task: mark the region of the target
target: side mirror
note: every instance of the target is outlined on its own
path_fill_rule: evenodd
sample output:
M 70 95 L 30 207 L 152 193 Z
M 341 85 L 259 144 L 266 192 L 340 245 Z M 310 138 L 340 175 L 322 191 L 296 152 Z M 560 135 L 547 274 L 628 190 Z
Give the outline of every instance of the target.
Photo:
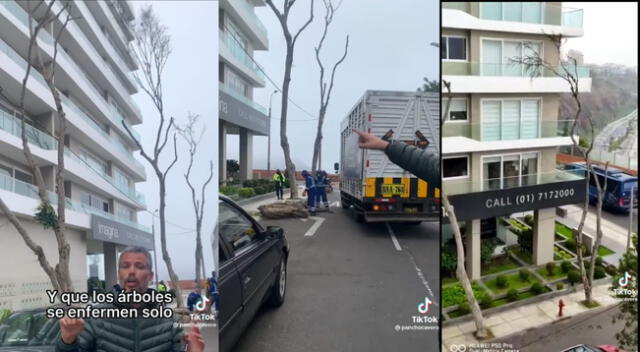
M 267 228 L 266 235 L 269 237 L 277 239 L 281 239 L 284 235 L 284 230 L 279 226 L 268 226 Z

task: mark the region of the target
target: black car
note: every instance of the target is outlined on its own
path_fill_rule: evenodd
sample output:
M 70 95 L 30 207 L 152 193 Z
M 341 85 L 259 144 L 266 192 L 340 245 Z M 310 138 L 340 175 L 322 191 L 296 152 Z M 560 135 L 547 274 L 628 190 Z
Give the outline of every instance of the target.
M 54 351 L 54 347 L 59 331 L 59 325 L 57 320 L 51 320 L 46 318 L 44 308 L 39 309 L 19 311 L 14 312 L 0 323 L 0 352 L 16 351 L 23 352 L 45 352 Z
M 229 198 L 220 195 L 218 221 L 219 279 L 220 305 L 218 318 L 220 351 L 228 351 L 233 347 L 260 307 L 265 303 L 277 307 L 284 303 L 286 288 L 286 272 L 289 247 L 282 228 L 275 226 L 264 227 Z

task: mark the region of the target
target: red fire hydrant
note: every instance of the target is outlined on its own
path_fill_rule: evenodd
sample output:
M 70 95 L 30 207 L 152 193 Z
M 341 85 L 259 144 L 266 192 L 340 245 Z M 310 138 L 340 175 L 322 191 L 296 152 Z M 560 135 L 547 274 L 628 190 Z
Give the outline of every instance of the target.
M 561 317 L 563 316 L 563 308 L 565 305 L 562 299 L 560 299 L 559 302 L 558 306 L 559 308 L 558 316 Z

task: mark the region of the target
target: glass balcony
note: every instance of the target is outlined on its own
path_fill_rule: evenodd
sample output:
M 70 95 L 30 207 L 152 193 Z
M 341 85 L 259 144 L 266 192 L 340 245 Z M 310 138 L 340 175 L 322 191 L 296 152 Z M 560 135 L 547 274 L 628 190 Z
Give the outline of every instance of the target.
M 146 232 L 150 232 L 149 228 L 125 218 L 109 213 L 74 200 L 65 197 L 65 203 L 66 209 L 87 214 L 93 214 L 104 217 Z M 0 189 L 1 189 L 38 200 L 39 199 L 37 186 L 15 179 L 9 176 L 0 174 Z M 49 191 L 47 192 L 49 200 L 54 206 L 57 205 L 57 194 Z
M 584 179 L 580 171 L 574 170 L 555 170 L 550 172 L 532 174 L 483 180 L 477 182 L 452 180 L 448 181 L 444 178 L 443 183 L 443 190 L 447 195 L 451 195 L 471 193 L 495 190 L 507 189 L 520 187 L 572 181 Z
M 518 121 L 511 123 L 472 123 L 456 121 L 445 121 L 442 130 L 442 137 L 451 137 L 460 136 L 482 141 L 509 140 L 515 140 L 569 136 L 573 120 L 558 120 L 556 121 Z M 447 103 L 443 101 L 443 105 Z
M 225 93 L 230 95 L 255 109 L 256 110 L 260 111 L 261 113 L 265 115 L 267 114 L 267 110 L 262 106 L 254 102 L 250 99 L 230 88 L 223 85 L 224 84 L 219 84 L 219 89 Z
M 583 24 L 583 10 L 559 6 L 538 2 L 443 2 L 442 7 L 446 9 L 451 9 L 460 10 L 482 19 L 489 20 L 539 24 L 554 25 L 575 28 L 582 28 Z
M 258 31 L 265 37 L 267 37 L 267 29 L 262 23 L 256 15 L 254 5 L 249 2 L 249 0 L 237 0 L 233 1 L 233 5 L 238 4 L 241 9 L 249 18 L 252 23 L 256 24 Z
M 35 128 L 27 122 L 26 125 L 27 138 L 30 143 L 46 150 L 52 150 L 57 148 L 57 141 L 51 136 Z M 0 129 L 1 129 L 21 139 L 22 128 L 21 127 L 21 119 L 17 117 L 12 113 L 6 110 L 0 106 Z
M 2 52 L 10 58 L 15 63 L 25 70 L 27 69 L 28 65 L 27 61 L 21 57 L 18 53 L 5 42 L 0 38 L 0 52 Z M 43 76 L 36 70 L 33 67 L 30 72 L 31 77 L 32 77 L 36 80 L 42 84 L 46 86 L 46 82 Z
M 253 72 L 262 80 L 264 80 L 264 74 L 260 67 L 259 67 L 245 51 L 232 36 L 225 32 L 219 31 L 220 42 L 224 44 L 235 58 L 240 61 L 243 65 Z
M 558 77 L 558 75 L 565 77 L 566 75 L 562 66 L 558 66 L 551 68 L 545 68 L 541 66 L 533 68 L 521 64 L 501 63 L 497 64 L 493 63 L 461 62 L 452 62 L 442 61 L 442 75 L 465 76 L 483 76 L 516 77 Z M 588 66 L 566 64 L 564 66 L 570 74 L 579 78 L 587 78 L 591 75 Z

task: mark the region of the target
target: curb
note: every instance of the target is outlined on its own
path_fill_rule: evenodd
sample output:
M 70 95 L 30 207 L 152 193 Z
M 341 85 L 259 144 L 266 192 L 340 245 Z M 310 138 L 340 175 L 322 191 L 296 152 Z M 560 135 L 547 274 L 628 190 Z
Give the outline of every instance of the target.
M 264 200 L 276 196 L 275 191 L 271 192 L 260 195 L 254 197 L 242 199 L 240 199 L 235 203 L 237 204 L 241 206 L 242 206 L 255 202 Z

